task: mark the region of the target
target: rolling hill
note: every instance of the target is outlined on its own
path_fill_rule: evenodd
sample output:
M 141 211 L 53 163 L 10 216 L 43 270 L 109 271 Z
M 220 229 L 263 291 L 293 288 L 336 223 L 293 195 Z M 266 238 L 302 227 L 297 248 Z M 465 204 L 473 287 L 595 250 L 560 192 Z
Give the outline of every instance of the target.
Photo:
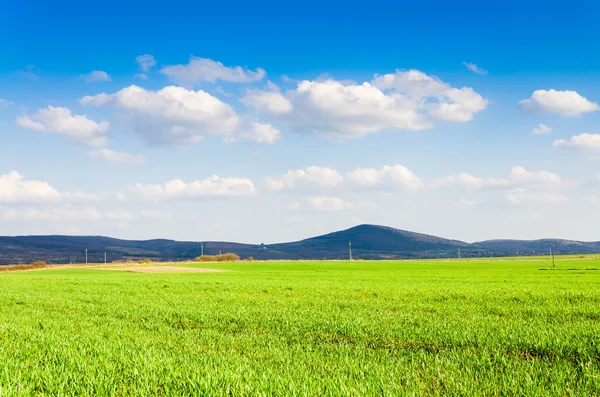
M 99 236 L 34 236 L 0 237 L 0 264 L 27 263 L 37 260 L 43 260 L 49 263 L 85 262 L 85 249 L 87 249 L 89 262 L 97 263 L 103 261 L 105 251 L 109 262 L 116 261 L 138 260 L 144 258 L 165 261 L 173 260 L 177 261 L 193 259 L 201 254 L 202 246 L 205 254 L 210 255 L 222 252 L 233 252 L 244 258 L 252 256 L 256 259 L 348 259 L 349 253 L 348 242 L 352 242 L 353 258 L 359 259 L 445 258 L 457 256 L 459 249 L 463 257 L 544 254 L 548 253 L 551 242 L 555 242 L 555 251 L 562 254 L 571 253 L 575 254 L 600 252 L 600 242 L 584 242 L 546 239 L 529 241 L 515 240 L 490 240 L 470 244 L 465 242 L 376 225 L 359 225 L 352 228 L 294 242 L 263 245 L 213 241 L 205 242 L 184 242 L 162 239 L 138 241 L 134 240 L 123 240 Z

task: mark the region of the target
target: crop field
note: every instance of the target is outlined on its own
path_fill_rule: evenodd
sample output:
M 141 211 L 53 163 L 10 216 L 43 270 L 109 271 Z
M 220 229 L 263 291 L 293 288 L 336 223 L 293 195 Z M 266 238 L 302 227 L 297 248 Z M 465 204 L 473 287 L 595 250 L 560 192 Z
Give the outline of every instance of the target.
M 244 262 L 225 264 L 162 264 L 154 271 L 133 271 L 127 268 L 64 268 L 0 273 L 0 396 L 37 395 L 226 395 L 243 396 L 476 395 L 571 396 L 600 395 L 600 269 L 600 258 L 560 257 L 554 269 L 549 258 L 530 258 L 456 261 Z M 196 268 L 200 271 L 177 272 L 173 267 Z

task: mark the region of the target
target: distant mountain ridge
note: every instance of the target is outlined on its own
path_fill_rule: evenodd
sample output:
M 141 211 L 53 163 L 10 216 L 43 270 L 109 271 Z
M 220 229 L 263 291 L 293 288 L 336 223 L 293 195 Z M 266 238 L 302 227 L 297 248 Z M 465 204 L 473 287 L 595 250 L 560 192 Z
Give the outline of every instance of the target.
M 384 226 L 363 224 L 343 230 L 294 242 L 273 244 L 249 244 L 211 241 L 205 242 L 183 242 L 165 239 L 143 240 L 124 240 L 100 236 L 32 236 L 0 237 L 0 264 L 27 263 L 37 260 L 43 260 L 49 263 L 80 263 L 85 261 L 85 250 L 87 249 L 89 263 L 103 262 L 105 251 L 109 262 L 116 261 L 138 260 L 144 258 L 165 261 L 177 261 L 193 259 L 201 254 L 216 254 L 220 252 L 233 252 L 244 258 L 252 256 L 257 259 L 348 259 L 351 241 L 353 259 L 457 258 L 459 249 L 462 257 L 526 255 L 547 254 L 553 241 L 557 253 L 566 254 L 600 253 L 600 242 L 584 242 L 558 239 L 524 240 L 492 240 L 470 243 L 402 230 Z

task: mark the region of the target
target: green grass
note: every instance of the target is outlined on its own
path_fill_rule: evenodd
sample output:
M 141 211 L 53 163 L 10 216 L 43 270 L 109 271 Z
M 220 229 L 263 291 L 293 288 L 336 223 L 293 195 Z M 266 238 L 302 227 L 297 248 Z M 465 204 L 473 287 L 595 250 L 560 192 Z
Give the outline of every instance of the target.
M 502 260 L 351 262 L 288 262 L 185 265 L 229 269 L 224 273 L 145 274 L 83 269 L 60 269 L 0 274 L 0 396 L 25 395 L 244 395 L 252 396 L 289 395 L 333 396 L 344 395 L 486 395 L 569 396 L 600 395 L 600 271 L 586 270 L 600 267 L 600 259 L 560 258 L 554 270 L 548 257 Z

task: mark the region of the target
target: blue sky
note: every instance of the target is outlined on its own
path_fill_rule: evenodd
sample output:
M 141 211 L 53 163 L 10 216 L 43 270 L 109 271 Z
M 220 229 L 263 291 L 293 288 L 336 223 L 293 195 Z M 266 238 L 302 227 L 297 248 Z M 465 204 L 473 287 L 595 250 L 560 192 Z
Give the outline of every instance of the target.
M 176 2 L 160 7 L 144 2 L 103 2 L 100 6 L 79 2 L 6 1 L 0 4 L 0 221 L 0 234 L 96 234 L 139 239 L 158 237 L 191 240 L 233 240 L 258 243 L 297 239 L 362 223 L 374 223 L 465 240 L 556 237 L 589 240 L 600 240 L 594 226 L 600 219 L 600 137 L 599 133 L 600 69 L 595 22 L 600 7 L 592 2 L 504 2 L 489 6 L 480 2 L 378 3 L 218 3 Z

